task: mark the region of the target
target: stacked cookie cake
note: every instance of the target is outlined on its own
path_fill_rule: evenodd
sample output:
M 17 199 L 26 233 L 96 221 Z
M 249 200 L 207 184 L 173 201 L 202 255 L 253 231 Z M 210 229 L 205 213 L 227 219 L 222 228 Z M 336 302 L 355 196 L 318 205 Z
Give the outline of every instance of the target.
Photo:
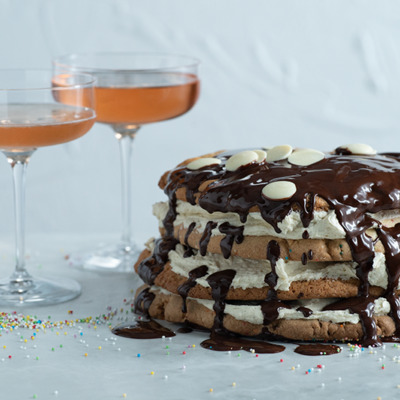
M 189 322 L 222 334 L 231 333 L 248 336 L 285 338 L 295 340 L 361 340 L 364 345 L 376 345 L 384 338 L 392 338 L 400 333 L 400 301 L 397 295 L 400 272 L 400 180 L 400 154 L 378 154 L 368 145 L 354 144 L 340 147 L 328 154 L 312 149 L 295 149 L 287 145 L 265 149 L 219 152 L 184 161 L 174 169 L 165 173 L 159 183 L 169 201 L 155 204 L 154 212 L 160 223 L 161 238 L 149 241 L 134 268 L 145 283 L 136 293 L 136 311 L 173 322 Z

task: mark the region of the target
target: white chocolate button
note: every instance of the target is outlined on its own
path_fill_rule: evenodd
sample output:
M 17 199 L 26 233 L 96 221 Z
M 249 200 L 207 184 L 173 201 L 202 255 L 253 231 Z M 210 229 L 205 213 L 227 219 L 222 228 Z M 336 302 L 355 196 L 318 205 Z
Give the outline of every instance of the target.
M 341 146 L 339 147 L 345 149 L 352 153 L 354 155 L 374 155 L 376 154 L 376 150 L 371 147 L 370 145 L 359 143 L 352 143 L 354 144 L 349 144 Z
M 303 166 L 307 166 L 313 164 L 322 160 L 325 158 L 325 154 L 320 151 L 312 149 L 300 149 L 302 150 L 297 150 L 292 153 L 288 158 L 288 162 L 295 165 Z
M 216 158 L 200 158 L 190 162 L 187 166 L 187 168 L 190 170 L 197 170 L 204 167 L 213 165 L 217 165 L 221 164 L 221 160 Z
M 262 150 L 252 150 L 258 155 L 258 159 L 257 160 L 259 163 L 265 160 L 267 156 L 267 155 L 266 151 Z
M 267 162 L 272 162 L 286 159 L 291 153 L 292 153 L 293 149 L 290 145 L 280 145 L 274 147 L 267 151 Z
M 246 150 L 233 155 L 227 160 L 226 165 L 226 169 L 229 171 L 234 171 L 241 167 L 249 164 L 254 162 L 258 162 L 259 155 L 254 151 L 248 151 Z
M 291 198 L 295 193 L 297 189 L 295 183 L 288 181 L 277 181 L 267 184 L 262 190 L 262 195 L 268 199 L 275 200 L 285 200 Z

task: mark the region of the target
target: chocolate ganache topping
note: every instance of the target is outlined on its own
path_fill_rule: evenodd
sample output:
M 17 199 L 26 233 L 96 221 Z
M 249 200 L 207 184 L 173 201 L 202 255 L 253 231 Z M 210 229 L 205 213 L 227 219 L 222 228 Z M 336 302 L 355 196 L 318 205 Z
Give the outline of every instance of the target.
M 368 275 L 373 267 L 375 242 L 379 239 L 385 249 L 386 267 L 388 278 L 388 286 L 385 296 L 391 307 L 391 315 L 396 325 L 396 336 L 400 336 L 400 302 L 395 292 L 399 285 L 400 267 L 400 223 L 390 228 L 383 226 L 372 214 L 382 211 L 400 209 L 400 154 L 392 153 L 373 155 L 355 155 L 345 148 L 337 148 L 333 154 L 325 154 L 324 158 L 308 165 L 297 165 L 288 159 L 269 162 L 266 158 L 236 167 L 225 168 L 228 159 L 240 151 L 218 153 L 215 157 L 222 163 L 209 165 L 194 171 L 181 164 L 163 177 L 160 184 L 169 198 L 169 210 L 164 222 L 167 237 L 173 235 L 173 223 L 177 213 L 176 209 L 177 191 L 183 189 L 187 201 L 192 205 L 196 204 L 208 212 L 230 212 L 238 214 L 242 223 L 246 222 L 249 212 L 258 211 L 266 222 L 273 226 L 276 232 L 281 233 L 278 224 L 293 211 L 298 211 L 303 225 L 306 229 L 314 217 L 314 211 L 322 205 L 334 211 L 339 222 L 345 232 L 346 240 L 351 250 L 353 259 L 357 264 L 356 273 L 360 281 L 357 306 L 342 300 L 330 309 L 348 309 L 352 312 L 359 314 L 364 331 L 364 344 L 379 344 L 375 322 L 369 317 L 374 301 L 369 295 L 369 286 Z M 224 245 L 224 257 L 230 257 L 230 248 L 234 241 L 242 241 L 242 231 L 231 226 L 218 229 L 227 235 Z M 282 198 L 276 198 L 263 191 L 270 184 L 284 181 Z M 204 235 L 201 253 L 205 254 L 211 231 L 217 226 L 210 222 Z M 273 289 L 276 283 L 273 271 L 265 280 Z M 219 326 L 223 307 L 219 298 L 217 321 Z M 376 228 L 378 238 L 370 237 L 366 231 L 371 228 Z M 312 253 L 303 255 L 303 264 L 312 259 Z M 273 295 L 265 301 L 276 301 Z M 273 252 L 279 254 L 279 249 L 275 248 Z

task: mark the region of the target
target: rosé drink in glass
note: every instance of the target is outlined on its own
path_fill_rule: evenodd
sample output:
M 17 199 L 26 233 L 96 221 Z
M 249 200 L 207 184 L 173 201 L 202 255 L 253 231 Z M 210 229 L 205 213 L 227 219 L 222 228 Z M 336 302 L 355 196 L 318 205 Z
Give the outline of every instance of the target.
M 199 97 L 200 83 L 198 75 L 199 60 L 190 57 L 158 53 L 97 53 L 93 54 L 73 54 L 58 58 L 54 62 L 55 73 L 89 73 L 96 78 L 95 92 L 97 121 L 108 125 L 112 128 L 120 146 L 122 178 L 122 236 L 119 243 L 99 247 L 71 255 L 69 262 L 74 265 L 93 270 L 109 270 L 121 272 L 133 271 L 133 265 L 139 253 L 132 237 L 132 225 L 131 221 L 132 209 L 131 174 L 132 144 L 136 134 L 142 125 L 168 120 L 183 115 L 193 107 Z M 64 93 L 64 98 L 60 100 L 68 105 L 68 93 Z

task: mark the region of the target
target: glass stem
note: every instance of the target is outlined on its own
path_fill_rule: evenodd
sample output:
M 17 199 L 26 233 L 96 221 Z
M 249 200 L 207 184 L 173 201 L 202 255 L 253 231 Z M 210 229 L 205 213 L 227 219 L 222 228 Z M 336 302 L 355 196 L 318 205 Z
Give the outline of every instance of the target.
M 119 142 L 121 156 L 122 196 L 122 247 L 124 252 L 129 253 L 132 249 L 132 218 L 131 220 L 132 214 L 131 212 L 132 208 L 132 184 L 131 180 L 132 176 L 131 172 L 132 170 L 132 152 L 133 142 L 137 132 L 141 126 L 129 124 L 130 125 L 114 125 L 113 127 L 115 135 Z
M 14 273 L 11 278 L 11 283 L 28 283 L 25 281 L 30 280 L 30 276 L 25 268 L 25 189 L 26 171 L 29 160 L 34 150 L 16 153 L 14 152 L 4 152 L 8 161 L 12 168 L 13 177 L 14 197 L 15 232 L 16 242 L 16 265 Z

